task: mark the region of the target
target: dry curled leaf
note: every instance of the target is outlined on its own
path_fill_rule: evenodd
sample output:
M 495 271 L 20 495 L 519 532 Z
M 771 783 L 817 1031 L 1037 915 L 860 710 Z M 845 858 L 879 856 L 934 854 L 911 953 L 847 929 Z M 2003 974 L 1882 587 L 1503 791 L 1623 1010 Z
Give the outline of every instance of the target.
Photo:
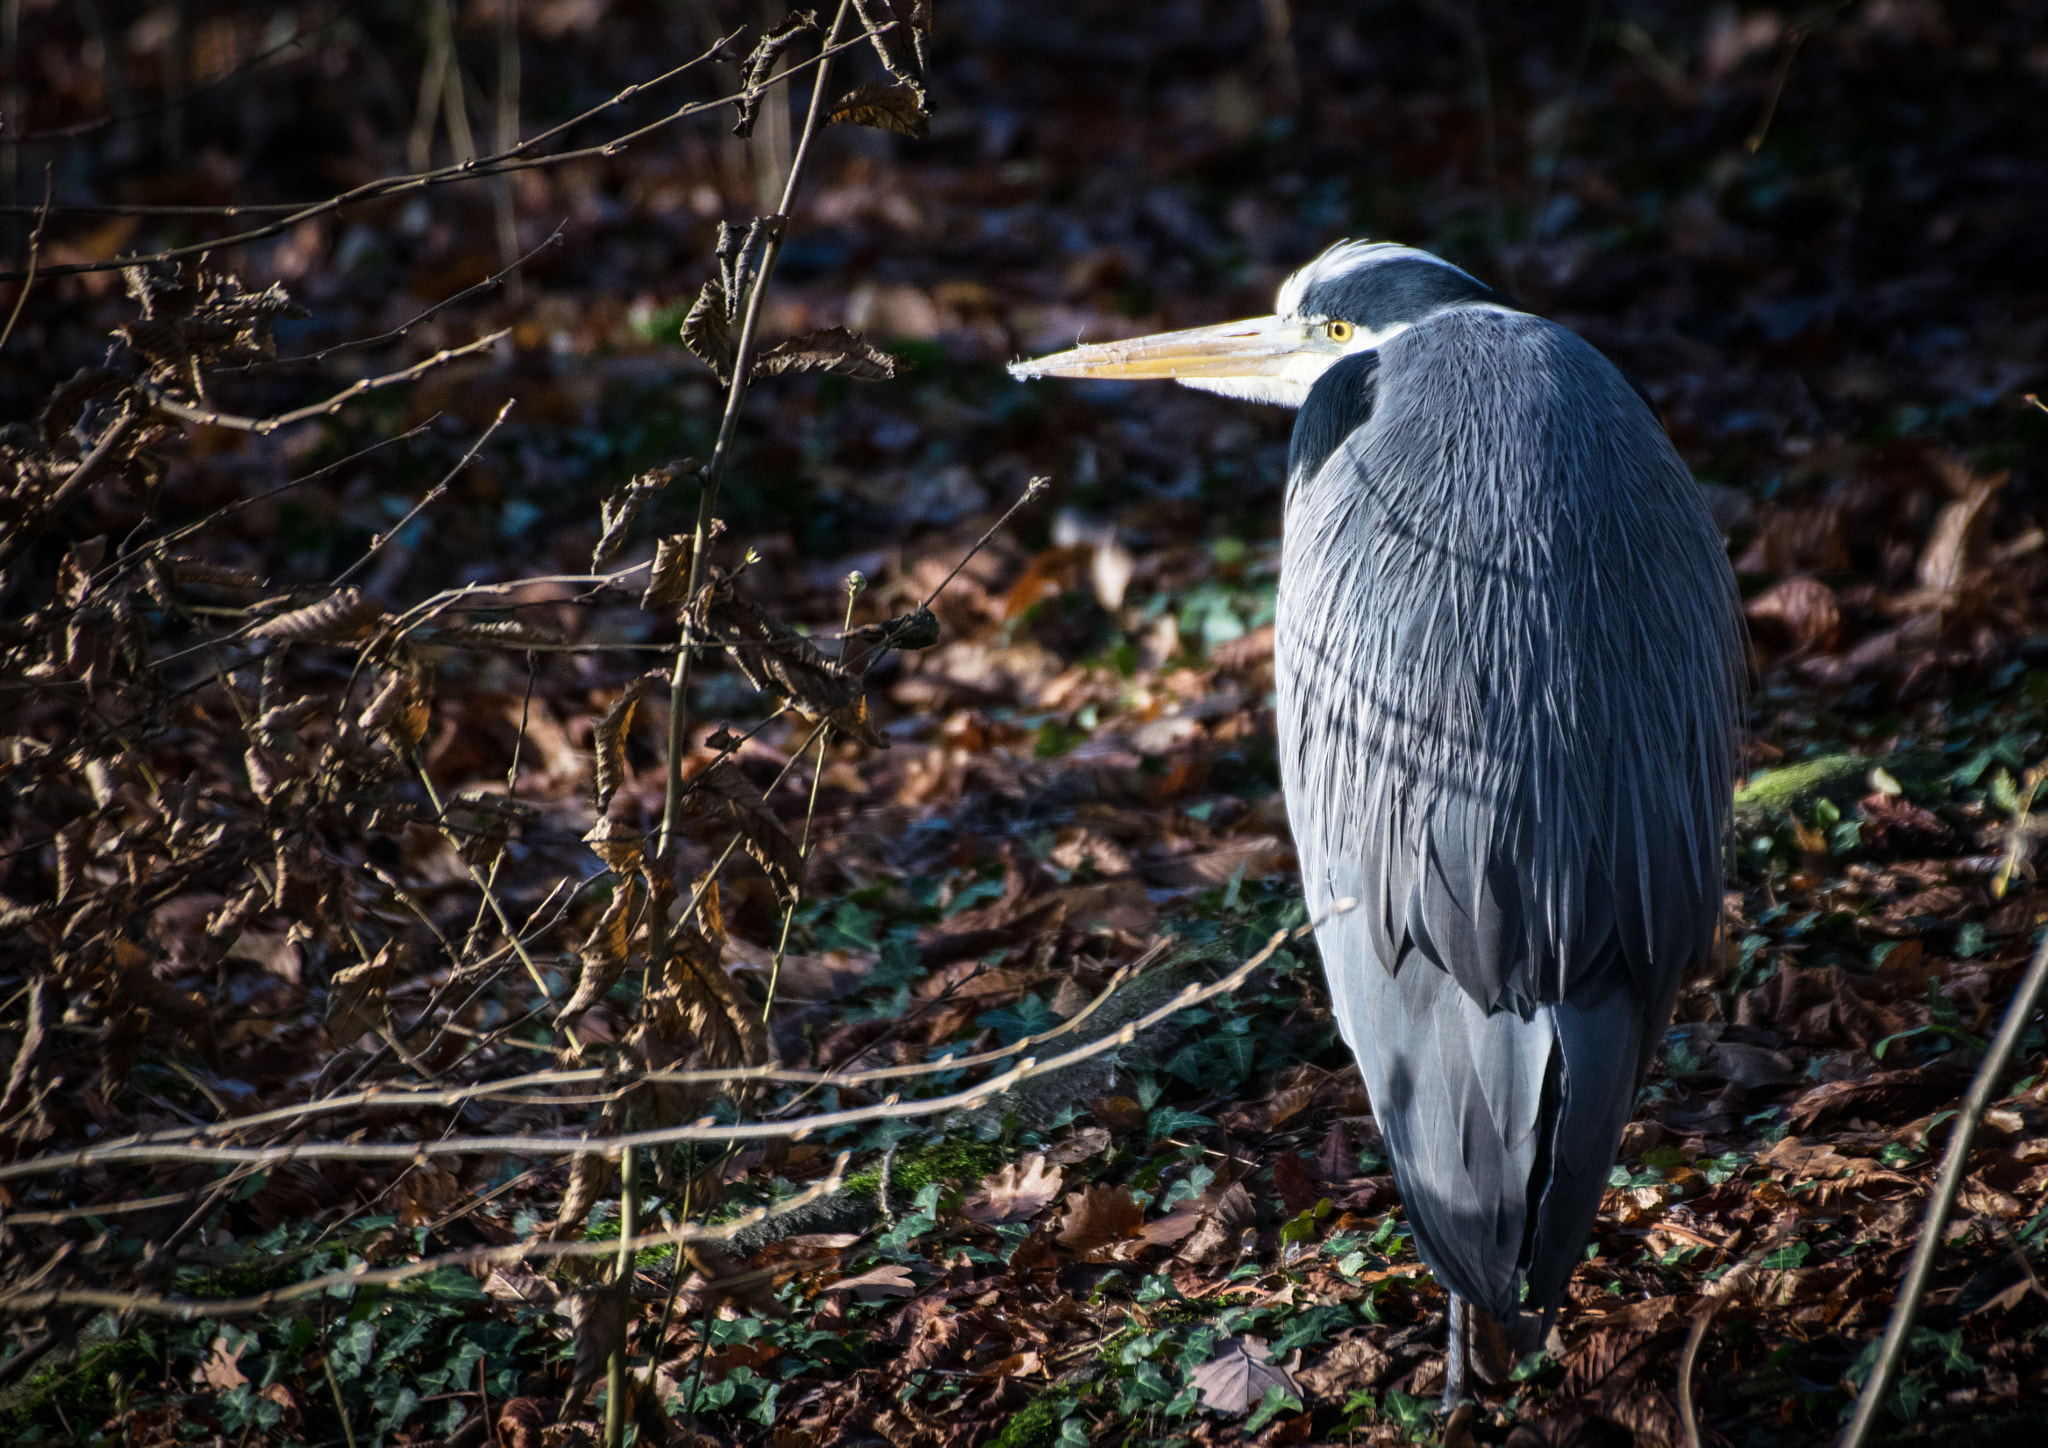
M 398 962 L 396 942 L 389 942 L 371 960 L 347 967 L 335 973 L 330 983 L 325 1028 L 330 1041 L 338 1048 L 350 1046 L 366 1031 L 374 1029 L 388 1016 L 387 994 L 396 977 Z
M 1034 1216 L 1057 1196 L 1063 1184 L 1063 1172 L 1042 1154 L 1034 1154 L 1021 1164 L 1008 1164 L 999 1172 L 985 1178 L 975 1193 L 962 1204 L 962 1215 L 987 1226 L 1024 1221 Z
M 754 364 L 754 375 L 773 376 L 794 372 L 820 371 L 863 381 L 891 380 L 897 373 L 897 359 L 871 345 L 864 337 L 843 327 L 830 327 L 793 336 L 761 355 Z
M 920 109 L 929 114 L 925 48 L 932 21 L 930 0 L 854 0 L 855 9 L 886 69 L 914 93 Z
M 600 1153 L 591 1152 L 578 1155 L 573 1160 L 568 1184 L 549 1235 L 558 1241 L 581 1231 L 593 1206 L 609 1190 L 615 1175 L 615 1165 Z
M 279 614 L 250 630 L 249 638 L 271 642 L 346 643 L 368 638 L 388 616 L 382 606 L 354 587 L 341 589 L 316 603 Z
M 629 1046 L 641 1065 L 650 1070 L 678 1068 L 724 1070 L 769 1064 L 773 1053 L 760 1005 L 747 997 L 724 967 L 726 939 L 716 882 L 701 885 L 696 913 L 673 933 L 670 953 L 643 1006 L 643 1021 L 629 1034 Z M 718 1092 L 703 1084 L 655 1083 L 643 1089 L 636 1108 L 654 1125 L 672 1125 L 690 1119 Z
M 906 1266 L 893 1263 L 880 1266 L 854 1276 L 842 1278 L 822 1289 L 825 1293 L 852 1292 L 860 1301 L 871 1302 L 887 1297 L 908 1297 L 916 1292 L 916 1283 Z
M 934 646 L 941 640 L 941 625 L 935 614 L 921 603 L 915 610 L 880 622 L 864 625 L 851 631 L 850 638 L 882 647 L 906 650 L 923 650 Z
M 689 569 L 693 550 L 693 537 L 687 533 L 661 537 L 657 542 L 655 556 L 650 568 L 649 580 L 640 602 L 643 610 L 652 611 L 672 607 L 682 602 L 687 595 Z
M 804 857 L 772 812 L 763 805 L 758 792 L 727 758 L 718 759 L 693 780 L 692 809 L 723 815 L 741 834 L 743 845 L 768 876 L 779 896 L 786 901 L 795 898 L 804 877 Z
M 1067 1197 L 1067 1208 L 1057 1240 L 1084 1260 L 1105 1260 L 1119 1244 L 1137 1235 L 1144 1224 L 1143 1210 L 1126 1186 L 1094 1184 Z
M 582 969 L 576 989 L 560 1011 L 558 1021 L 565 1026 L 604 997 L 623 972 L 628 962 L 628 946 L 634 894 L 631 888 L 622 882 L 579 950 Z
M 722 644 L 743 674 L 759 689 L 777 694 L 811 716 L 823 716 L 837 729 L 874 748 L 887 748 L 887 739 L 869 726 L 860 682 L 807 639 L 738 592 L 735 575 L 716 568 L 688 607 L 691 626 L 699 635 Z
M 653 688 L 666 681 L 664 675 L 652 671 L 634 678 L 598 723 L 594 732 L 594 800 L 596 811 L 602 816 L 626 777 L 625 744 L 638 705 Z
M 907 86 L 870 82 L 858 86 L 842 97 L 827 118 L 829 124 L 856 124 L 921 139 L 929 135 L 929 117 L 920 94 Z
M 1190 1381 L 1198 1390 L 1204 1407 L 1232 1416 L 1243 1415 L 1262 1402 L 1273 1388 L 1299 1399 L 1299 1388 L 1285 1369 L 1270 1361 L 1270 1353 L 1265 1340 L 1254 1336 L 1237 1336 L 1223 1339 L 1211 1360 L 1191 1372 Z
M 625 876 L 639 869 L 644 856 L 645 837 L 607 816 L 600 819 L 582 838 L 613 873 Z
M 384 675 L 358 721 L 366 732 L 384 735 L 394 748 L 415 746 L 423 740 L 431 715 L 422 680 L 410 670 L 394 669 Z
M 267 586 L 266 579 L 252 571 L 188 556 L 174 556 L 166 560 L 166 567 L 171 577 L 180 585 L 209 587 L 236 592 L 259 591 Z
M 566 1421 L 585 1395 L 605 1378 L 611 1357 L 624 1348 L 631 1307 L 630 1300 L 619 1291 L 606 1287 L 575 1293 L 567 1299 L 567 1310 L 571 1325 L 573 1348 L 572 1378 L 560 1416 Z
M 681 327 L 681 339 L 689 351 L 710 366 L 722 382 L 730 377 L 732 365 L 731 307 L 726 288 L 721 278 L 713 278 L 703 284 Z
M 519 1397 L 508 1400 L 499 1410 L 496 1425 L 500 1448 L 542 1448 L 543 1432 L 553 1415 L 553 1405 L 531 1397 Z
M 442 646 L 459 644 L 503 648 L 536 647 L 557 647 L 567 641 L 559 632 L 539 628 L 519 620 L 473 621 L 434 629 L 425 636 L 426 641 Z
M 747 999 L 723 965 L 725 935 L 717 901 L 718 889 L 715 883 L 705 888 L 697 922 L 675 932 L 672 952 L 647 1001 L 647 1019 L 656 1034 L 668 1045 L 690 1042 L 705 1066 L 715 1069 L 762 1065 L 770 1059 L 770 1048 L 759 1005 Z
M 804 10 L 791 14 L 779 26 L 763 35 L 741 66 L 740 88 L 743 93 L 736 103 L 737 118 L 732 133 L 742 139 L 749 138 L 758 116 L 761 98 L 758 92 L 770 83 L 783 50 L 802 33 L 817 29 L 816 11 Z
M 678 477 L 697 471 L 699 466 L 693 458 L 637 474 L 628 484 L 614 492 L 602 501 L 600 511 L 601 536 L 592 553 L 591 568 L 594 573 L 618 552 L 631 527 L 648 503 Z

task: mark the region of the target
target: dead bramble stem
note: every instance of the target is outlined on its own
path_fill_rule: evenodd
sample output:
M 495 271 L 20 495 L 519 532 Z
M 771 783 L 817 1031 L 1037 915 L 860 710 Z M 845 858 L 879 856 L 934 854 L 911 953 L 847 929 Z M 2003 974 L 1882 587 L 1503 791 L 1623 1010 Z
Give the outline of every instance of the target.
M 2048 936 L 2043 937 L 1953 1122 L 1943 1163 L 1875 1362 L 1858 1395 L 1854 1418 L 1841 1439 L 1841 1448 L 1862 1448 L 1886 1404 L 1922 1298 L 1926 1295 L 1936 1259 L 1944 1243 L 1944 1226 L 1966 1174 L 1975 1133 L 2048 984 Z
M 739 338 L 732 355 L 732 374 L 714 451 L 700 475 L 699 503 L 684 599 L 694 601 L 703 583 L 706 556 L 722 478 L 729 461 L 738 418 L 747 389 L 762 308 L 780 254 L 783 236 L 821 116 L 835 47 L 852 0 L 842 0 L 817 60 L 814 87 L 802 135 L 792 160 L 777 215 L 769 219 L 748 294 Z M 686 606 L 678 656 L 670 680 L 670 716 L 666 784 L 657 858 L 673 870 L 672 853 L 682 792 L 682 768 L 689 745 L 689 693 L 694 637 Z

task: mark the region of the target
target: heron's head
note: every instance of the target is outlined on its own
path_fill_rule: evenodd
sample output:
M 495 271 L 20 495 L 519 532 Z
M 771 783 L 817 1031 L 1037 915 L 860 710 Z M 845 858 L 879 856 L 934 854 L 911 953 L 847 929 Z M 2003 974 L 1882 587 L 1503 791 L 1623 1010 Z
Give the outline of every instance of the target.
M 1451 307 L 1500 301 L 1496 294 L 1463 271 L 1427 252 L 1386 242 L 1339 241 L 1285 281 L 1277 294 L 1274 315 L 1122 341 L 1092 344 L 1009 367 L 1018 380 L 1046 376 L 1132 380 L 1170 378 L 1190 386 L 1246 399 L 1299 408 L 1322 373 L 1345 355 L 1374 350 L 1419 321 Z

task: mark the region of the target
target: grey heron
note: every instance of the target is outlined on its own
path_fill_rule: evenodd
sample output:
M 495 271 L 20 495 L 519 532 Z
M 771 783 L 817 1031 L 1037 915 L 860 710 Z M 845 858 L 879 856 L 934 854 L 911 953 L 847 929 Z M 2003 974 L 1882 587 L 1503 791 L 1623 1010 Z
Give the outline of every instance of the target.
M 1275 648 L 1283 793 L 1337 1022 L 1361 1069 L 1420 1255 L 1450 1294 L 1445 1408 L 1460 1400 L 1474 1337 L 1525 1353 L 1549 1330 L 1589 1235 L 1639 1085 L 1671 1017 L 1682 978 L 1712 947 L 1722 896 L 1721 854 L 1746 674 L 1743 616 L 1725 548 L 1694 481 L 1644 398 L 1594 347 L 1432 254 L 1395 244 L 1342 241 L 1285 281 L 1273 316 L 1078 348 L 1010 367 L 1016 377 L 1156 378 L 1298 409 L 1287 470 Z

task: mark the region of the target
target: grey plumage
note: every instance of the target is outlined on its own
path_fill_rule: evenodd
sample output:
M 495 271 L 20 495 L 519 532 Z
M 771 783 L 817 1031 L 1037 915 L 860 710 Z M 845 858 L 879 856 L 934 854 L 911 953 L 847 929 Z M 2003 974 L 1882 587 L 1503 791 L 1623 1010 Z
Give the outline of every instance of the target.
M 1308 901 L 1339 1026 L 1358 1058 L 1421 1255 L 1453 1295 L 1499 1319 L 1542 1322 L 1556 1307 L 1586 1239 L 1631 1105 L 1686 973 L 1714 939 L 1744 668 L 1740 603 L 1720 539 L 1692 479 L 1643 399 L 1608 361 L 1574 333 L 1513 308 L 1455 267 L 1406 248 L 1344 243 L 1288 281 L 1275 318 L 1076 352 L 1019 369 L 1085 375 L 1175 375 L 1198 386 L 1300 405 L 1286 498 L 1275 654 L 1283 783 Z M 1252 361 L 1233 376 L 1211 359 L 1230 350 Z M 1307 339 L 1278 361 L 1288 327 Z
M 1741 662 L 1737 596 L 1719 539 L 1691 478 L 1648 410 L 1607 360 L 1562 327 L 1498 307 L 1459 307 L 1418 323 L 1380 348 L 1373 412 L 1315 469 L 1289 479 L 1276 636 L 1283 779 L 1311 912 L 1351 896 L 1360 906 L 1318 932 L 1341 1028 L 1359 1057 L 1422 1253 L 1450 1289 L 1499 1317 L 1513 1315 L 1526 1280 L 1533 1307 L 1554 1305 L 1586 1235 L 1637 1082 L 1687 970 L 1710 945 L 1720 896 L 1719 838 L 1729 797 Z M 1337 368 L 1317 388 L 1346 384 Z

